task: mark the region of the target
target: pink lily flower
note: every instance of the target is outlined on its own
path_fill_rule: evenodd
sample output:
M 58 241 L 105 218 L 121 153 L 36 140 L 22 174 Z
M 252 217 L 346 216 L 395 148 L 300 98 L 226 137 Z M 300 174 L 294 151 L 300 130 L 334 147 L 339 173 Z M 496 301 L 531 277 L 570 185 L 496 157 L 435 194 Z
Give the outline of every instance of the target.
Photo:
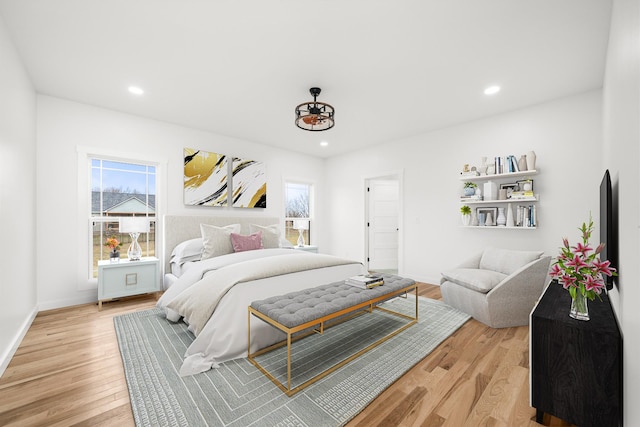
M 562 284 L 564 289 L 567 289 L 572 286 L 577 287 L 575 281 L 576 283 L 576 278 L 572 276 L 565 275 L 560 278 L 559 279 L 559 283 Z
M 588 244 L 588 243 L 585 245 L 581 243 L 577 243 L 575 247 L 573 247 L 573 252 L 577 254 L 578 253 L 583 254 L 581 255 L 586 256 L 586 253 L 592 250 L 593 250 Z
M 595 259 L 593 262 L 593 266 L 595 267 L 597 272 L 608 276 L 612 276 L 613 272 L 617 271 L 614 267 L 610 267 L 610 261 L 607 260 L 603 261 L 599 260 L 601 259 Z
M 569 267 L 574 267 L 576 272 L 579 272 L 580 269 L 588 266 L 581 257 L 576 254 L 573 258 L 573 259 L 569 260 L 566 265 Z
M 563 274 L 563 271 L 558 264 L 555 264 L 551 267 L 550 272 L 550 276 L 555 279 L 556 279 L 560 278 Z
M 589 276 L 587 276 L 585 283 L 585 289 L 588 291 L 593 291 L 598 294 L 600 294 L 605 286 L 601 276 L 597 274 L 597 277 Z

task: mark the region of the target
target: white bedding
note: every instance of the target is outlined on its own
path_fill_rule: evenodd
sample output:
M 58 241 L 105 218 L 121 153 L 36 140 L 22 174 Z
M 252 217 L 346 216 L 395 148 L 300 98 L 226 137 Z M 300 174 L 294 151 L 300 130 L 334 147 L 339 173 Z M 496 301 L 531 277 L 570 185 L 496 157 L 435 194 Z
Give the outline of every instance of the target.
M 212 305 L 216 308 L 204 324 L 190 325 L 190 329 L 197 336 L 187 351 L 180 372 L 183 376 L 205 371 L 225 361 L 247 356 L 247 307 L 253 301 L 342 280 L 353 275 L 365 273 L 365 268 L 361 263 L 344 260 L 334 257 L 287 249 L 265 249 L 230 254 L 201 261 L 190 267 L 159 299 L 158 306 L 165 310 L 168 319 L 175 321 L 184 316 L 194 316 L 189 310 L 180 313 L 184 308 L 177 302 L 190 298 L 191 303 L 201 298 L 205 305 Z M 254 317 L 251 322 L 252 352 L 284 339 L 284 334 Z M 301 260 L 305 262 L 308 256 L 312 270 L 298 271 L 290 266 Z M 278 275 L 268 277 L 256 270 L 258 265 L 267 266 Z M 283 268 L 275 268 L 264 258 L 270 258 L 277 264 L 282 264 Z M 209 294 L 207 301 L 202 296 Z M 179 311 L 170 310 L 170 305 Z M 199 287 L 201 293 L 194 293 Z M 253 279 L 244 282 L 243 278 Z M 246 270 L 247 274 L 238 274 Z M 228 284 L 228 280 L 235 283 Z

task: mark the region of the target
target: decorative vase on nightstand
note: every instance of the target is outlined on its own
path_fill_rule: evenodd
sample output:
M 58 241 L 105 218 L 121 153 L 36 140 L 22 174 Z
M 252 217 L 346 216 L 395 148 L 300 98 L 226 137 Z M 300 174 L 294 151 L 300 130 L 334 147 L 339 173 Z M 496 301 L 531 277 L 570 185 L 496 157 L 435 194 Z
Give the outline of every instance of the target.
M 119 262 L 120 258 L 120 252 L 114 249 L 109 253 L 110 261 L 111 263 L 115 263 Z

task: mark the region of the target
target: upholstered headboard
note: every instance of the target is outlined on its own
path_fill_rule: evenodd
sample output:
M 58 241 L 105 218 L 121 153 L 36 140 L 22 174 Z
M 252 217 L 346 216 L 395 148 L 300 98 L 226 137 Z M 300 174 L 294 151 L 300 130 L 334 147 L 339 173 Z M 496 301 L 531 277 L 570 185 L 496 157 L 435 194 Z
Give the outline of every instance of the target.
M 165 215 L 163 219 L 163 235 L 164 273 L 170 272 L 170 267 L 169 263 L 172 251 L 180 243 L 186 240 L 194 238 L 201 237 L 200 223 L 218 226 L 223 226 L 231 224 L 241 224 L 241 234 L 249 234 L 249 228 L 250 224 L 262 225 L 263 226 L 276 224 L 280 224 L 280 219 L 273 217 L 254 217 L 250 216 L 234 217 L 202 216 L 176 215 Z

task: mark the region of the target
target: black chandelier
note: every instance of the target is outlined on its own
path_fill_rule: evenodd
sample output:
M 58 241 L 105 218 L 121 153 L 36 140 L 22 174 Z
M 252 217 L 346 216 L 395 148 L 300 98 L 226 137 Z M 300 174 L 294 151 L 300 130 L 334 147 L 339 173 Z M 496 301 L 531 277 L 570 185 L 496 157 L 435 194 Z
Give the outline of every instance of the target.
M 306 102 L 299 105 L 295 108 L 296 117 L 295 122 L 296 126 L 304 130 L 313 131 L 322 131 L 330 129 L 335 126 L 334 117 L 335 110 L 331 105 L 321 102 L 315 101 L 322 89 L 315 87 L 310 88 L 310 92 L 314 99 L 312 102 Z

